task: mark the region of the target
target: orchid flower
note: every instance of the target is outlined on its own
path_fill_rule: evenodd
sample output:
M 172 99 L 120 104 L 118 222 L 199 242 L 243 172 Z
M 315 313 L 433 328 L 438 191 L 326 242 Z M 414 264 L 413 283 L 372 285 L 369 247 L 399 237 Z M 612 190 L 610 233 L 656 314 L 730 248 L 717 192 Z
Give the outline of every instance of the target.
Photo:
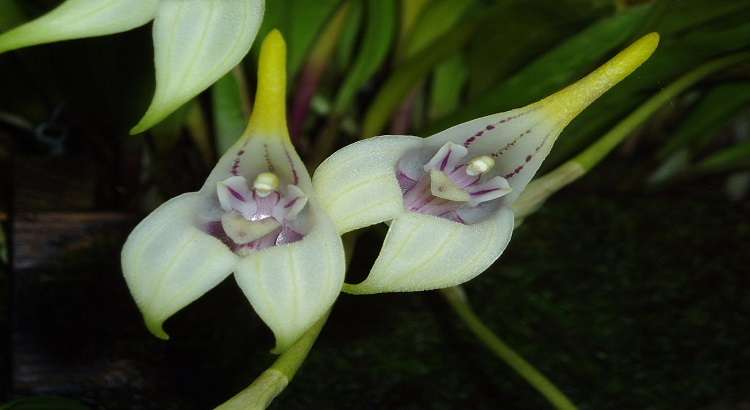
M 47 14 L 0 35 L 0 53 L 35 45 L 67 40 L 107 35 L 130 30 L 146 24 L 153 20 L 153 39 L 155 55 L 156 79 L 155 95 L 145 115 L 131 132 L 140 133 L 158 123 L 185 103 L 206 89 L 239 63 L 249 51 L 260 25 L 264 12 L 264 0 L 67 0 Z
M 122 267 L 126 281 L 150 331 L 160 338 L 168 338 L 161 325 L 166 319 L 218 284 L 233 272 L 235 279 L 257 313 L 273 332 L 276 338 L 275 352 L 283 352 L 329 309 L 340 292 L 344 277 L 344 248 L 333 223 L 320 208 L 309 175 L 291 143 L 287 129 L 285 108 L 286 48 L 281 34 L 274 29 L 264 40 L 260 54 L 255 107 L 246 131 L 218 162 L 200 191 L 183 194 L 164 203 L 141 222 L 129 236 L 122 251 Z
M 380 252 L 367 278 L 359 284 L 343 286 L 345 291 L 356 294 L 437 289 L 458 285 L 474 278 L 490 266 L 503 252 L 510 240 L 514 225 L 513 204 L 537 171 L 564 127 L 597 98 L 632 72 L 651 56 L 658 44 L 659 34 L 653 33 L 643 37 L 587 76 L 557 93 L 524 107 L 468 121 L 424 139 L 412 136 L 380 136 L 354 143 L 336 152 L 319 166 L 314 175 L 313 182 L 324 209 L 334 221 L 340 234 L 382 222 L 390 225 Z

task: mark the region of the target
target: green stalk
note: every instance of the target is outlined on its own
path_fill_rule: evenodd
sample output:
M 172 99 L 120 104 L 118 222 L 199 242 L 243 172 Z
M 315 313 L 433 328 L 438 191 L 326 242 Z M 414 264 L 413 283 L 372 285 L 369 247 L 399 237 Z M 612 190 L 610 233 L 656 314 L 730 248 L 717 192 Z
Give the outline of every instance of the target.
M 249 386 L 229 400 L 216 408 L 215 410 L 263 410 L 267 408 L 275 397 L 279 395 L 291 381 L 309 353 L 328 317 L 330 312 L 328 312 L 317 322 L 290 348 L 285 352 Z
M 214 410 L 263 410 L 267 408 L 276 396 L 278 396 L 291 381 L 306 358 L 320 333 L 330 314 L 330 310 L 304 334 L 290 349 L 285 352 L 249 386 L 229 400 Z M 347 270 L 350 264 L 351 259 L 359 234 L 358 232 L 352 232 L 343 236 L 343 242 L 345 249 Z
M 743 52 L 724 57 L 704 64 L 682 76 L 647 101 L 618 124 L 600 139 L 572 160 L 582 165 L 586 171 L 592 168 L 615 147 L 659 109 L 668 102 L 705 77 L 715 72 L 731 66 L 750 58 L 750 52 Z
M 576 406 L 551 382 L 496 335 L 480 320 L 469 304 L 463 289 L 457 286 L 445 289 L 441 291 L 450 305 L 471 331 L 498 357 L 513 369 L 541 394 L 556 408 L 562 410 L 575 410 Z

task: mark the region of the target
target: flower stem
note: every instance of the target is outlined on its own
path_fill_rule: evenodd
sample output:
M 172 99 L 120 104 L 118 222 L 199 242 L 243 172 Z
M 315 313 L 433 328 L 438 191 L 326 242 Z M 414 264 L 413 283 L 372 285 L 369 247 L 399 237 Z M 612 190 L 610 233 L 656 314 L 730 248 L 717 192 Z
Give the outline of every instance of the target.
M 443 289 L 441 292 L 453 309 L 474 334 L 498 357 L 513 369 L 540 393 L 556 408 L 562 410 L 575 410 L 576 406 L 551 382 L 496 335 L 480 320 L 469 304 L 465 294 L 460 286 Z
M 329 316 L 330 310 L 320 319 L 293 345 L 285 352 L 249 386 L 240 392 L 228 401 L 219 406 L 214 410 L 265 410 L 277 395 L 281 393 L 293 378 L 306 358 Z

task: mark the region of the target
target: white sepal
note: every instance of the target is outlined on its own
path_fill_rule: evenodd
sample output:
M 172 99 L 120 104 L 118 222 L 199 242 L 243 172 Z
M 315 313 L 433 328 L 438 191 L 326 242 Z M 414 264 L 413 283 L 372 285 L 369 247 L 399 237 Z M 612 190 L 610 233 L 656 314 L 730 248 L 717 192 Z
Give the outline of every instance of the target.
M 163 321 L 204 294 L 230 275 L 239 258 L 222 242 L 197 227 L 196 215 L 200 213 L 207 199 L 197 193 L 187 193 L 167 201 L 139 223 L 129 236 L 122 250 L 122 269 L 129 288 L 142 314 L 149 330 L 156 336 L 163 339 L 169 338 L 162 328 Z
M 324 161 L 317 169 L 313 177 L 313 183 L 322 206 L 337 226 L 339 234 L 393 219 L 404 211 L 402 194 L 397 178 L 397 163 L 407 152 L 420 148 L 425 140 L 420 138 L 409 136 L 380 136 L 355 143 L 341 149 Z
M 299 241 L 290 244 L 274 246 L 244 257 L 239 264 L 235 273 L 236 280 L 257 313 L 273 332 L 276 338 L 274 353 L 282 353 L 287 349 L 332 306 L 342 287 L 345 271 L 343 246 L 333 224 L 314 202 L 310 201 L 308 205 L 312 229 Z
M 0 35 L 0 53 L 24 47 L 66 40 L 106 35 L 126 31 L 146 24 L 153 18 L 159 1 L 155 0 L 140 0 L 136 6 L 132 0 L 68 0 L 48 13 L 38 18 Z
M 189 100 L 206 89 L 240 62 L 248 52 L 257 33 L 264 11 L 264 0 L 160 0 L 156 14 L 153 30 L 156 72 L 156 91 L 148 111 L 131 132 L 135 134 L 142 132 L 159 122 Z
M 390 292 L 430 290 L 458 285 L 470 280 L 488 268 L 504 251 L 511 237 L 514 221 L 513 213 L 508 207 L 501 207 L 486 220 L 470 225 L 465 225 L 435 216 L 416 213 L 405 213 L 394 220 L 389 229 L 380 253 L 367 278 L 360 284 L 345 286 L 345 293 L 364 294 Z

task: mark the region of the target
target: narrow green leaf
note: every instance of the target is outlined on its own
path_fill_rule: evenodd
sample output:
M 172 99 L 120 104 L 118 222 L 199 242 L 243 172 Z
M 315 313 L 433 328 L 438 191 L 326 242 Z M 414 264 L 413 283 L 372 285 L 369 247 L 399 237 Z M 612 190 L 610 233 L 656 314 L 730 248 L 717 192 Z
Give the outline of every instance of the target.
M 211 92 L 213 107 L 213 117 L 215 126 L 216 146 L 216 152 L 221 155 L 234 144 L 245 128 L 249 117 L 249 100 L 243 74 L 238 68 L 229 73 L 212 86 Z
M 624 44 L 631 36 L 648 11 L 648 7 L 636 7 L 615 16 L 599 21 L 582 32 L 574 36 L 533 62 L 520 72 L 504 82 L 487 90 L 483 95 L 472 102 L 465 108 L 450 116 L 433 124 L 424 134 L 428 135 L 452 125 L 495 112 L 499 112 L 525 105 L 553 92 L 572 81 L 609 54 Z
M 305 0 L 291 0 L 289 5 L 291 22 L 287 36 L 288 46 L 288 54 L 287 61 L 289 72 L 289 78 L 294 78 L 299 70 L 305 58 L 323 26 L 332 16 L 341 2 L 341 0 L 319 0 L 315 1 Z
M 189 113 L 197 103 L 194 99 L 180 107 L 151 129 L 151 133 L 154 138 L 154 143 L 157 153 L 164 155 L 169 153 L 179 141 L 187 124 Z
M 392 45 L 396 26 L 396 9 L 394 0 L 367 0 L 367 27 L 356 59 L 336 98 L 334 105 L 334 113 L 340 114 L 346 111 L 350 106 L 356 94 L 378 70 L 385 60 Z
M 391 115 L 403 101 L 416 84 L 420 84 L 434 68 L 438 64 L 451 56 L 464 46 L 469 39 L 474 35 L 476 28 L 481 24 L 471 21 L 467 21 L 450 29 L 433 42 L 431 46 L 418 53 L 400 65 L 381 88 L 367 112 L 365 116 L 361 138 L 366 138 L 379 134 L 383 129 Z M 487 21 L 492 18 L 486 16 Z M 490 16 L 495 16 L 494 12 Z
M 396 53 L 397 59 L 401 59 L 404 53 L 408 38 L 411 34 L 415 24 L 420 16 L 421 16 L 425 8 L 433 0 L 413 0 L 409 1 L 402 1 L 400 11 L 400 23 L 397 49 Z
M 342 30 L 336 54 L 336 61 L 338 68 L 343 71 L 350 66 L 354 50 L 361 29 L 364 10 L 362 0 L 351 0 L 351 6 Z
M 713 154 L 696 165 L 693 171 L 695 173 L 708 174 L 750 169 L 750 141 L 746 141 L 729 147 L 719 151 Z
M 470 70 L 470 81 L 468 94 L 472 100 L 522 68 L 531 61 L 558 44 L 563 39 L 581 30 L 589 25 L 594 11 L 573 13 L 570 7 L 566 7 L 557 0 L 536 0 L 533 8 L 523 3 L 511 3 L 505 13 L 496 24 L 485 24 L 479 27 L 473 41 L 467 46 L 467 60 Z M 572 2 L 568 0 L 564 3 Z
M 682 31 L 689 30 L 698 25 L 704 24 L 713 20 L 718 20 L 747 11 L 750 7 L 750 3 L 743 1 L 717 1 L 695 0 L 672 0 L 656 2 L 658 7 L 660 3 L 664 3 L 664 12 L 653 26 L 653 30 L 659 31 L 664 36 L 669 36 L 674 34 L 678 34 Z M 651 29 L 646 26 L 646 30 Z
M 5 0 L 0 2 L 0 30 L 7 30 L 19 24 L 25 20 L 25 16 L 17 0 Z
M 437 0 L 432 4 L 430 4 L 417 20 L 414 27 L 410 33 L 404 55 L 407 59 L 412 57 L 434 42 L 439 37 L 456 25 L 469 7 L 474 4 L 474 0 Z
M 154 24 L 154 41 L 156 72 L 156 91 L 150 106 L 141 121 L 131 130 L 132 135 L 143 132 L 160 121 L 183 104 L 203 91 L 237 65 L 249 51 L 262 20 L 264 5 L 264 0 L 160 0 Z
M 202 157 L 206 165 L 211 166 L 215 164 L 216 160 L 215 151 L 211 139 L 208 123 L 204 112 L 200 104 L 192 104 L 186 118 L 186 126 L 189 132 L 189 135 Z
M 546 161 L 545 167 L 550 167 L 560 163 L 588 144 L 607 127 L 634 108 L 650 94 L 689 69 L 718 56 L 746 48 L 750 46 L 750 23 L 747 23 L 750 13 L 737 15 L 737 21 L 745 24 L 731 25 L 725 20 L 678 37 L 665 39 L 657 52 L 641 67 L 636 75 L 626 79 L 619 85 L 601 98 L 585 111 L 568 126 L 558 141 L 553 151 Z
M 145 24 L 153 18 L 158 4 L 158 0 L 142 0 L 135 8 L 131 0 L 113 0 L 105 2 L 98 0 L 68 0 L 48 13 L 38 18 L 0 35 L 0 53 L 25 47 L 59 41 L 106 35 L 126 31 Z
M 707 92 L 685 118 L 677 130 L 659 152 L 658 157 L 663 159 L 681 149 L 688 149 L 694 153 L 702 149 L 715 133 L 730 119 L 750 103 L 750 83 L 728 83 L 719 85 Z
M 468 78 L 468 69 L 464 58 L 461 54 L 457 54 L 439 65 L 435 71 L 432 81 L 429 114 L 429 118 L 437 118 L 445 115 L 455 110 L 459 104 L 462 90 L 463 90 Z

